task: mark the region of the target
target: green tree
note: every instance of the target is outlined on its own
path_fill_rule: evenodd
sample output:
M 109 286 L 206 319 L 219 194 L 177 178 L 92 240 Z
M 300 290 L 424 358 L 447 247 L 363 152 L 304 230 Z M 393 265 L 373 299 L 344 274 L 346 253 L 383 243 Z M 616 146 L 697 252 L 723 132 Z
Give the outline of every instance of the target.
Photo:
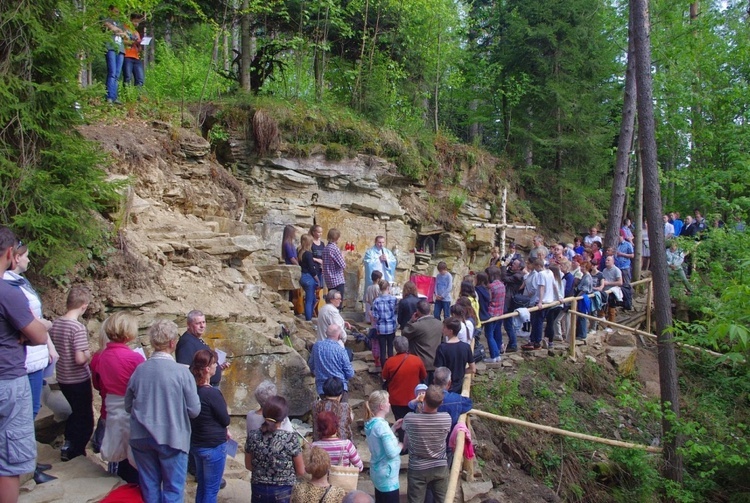
M 483 125 L 487 142 L 504 151 L 522 168 L 521 179 L 527 194 L 533 195 L 535 213 L 547 216 L 544 223 L 560 228 L 601 219 L 607 194 L 603 189 L 613 163 L 611 155 L 617 131 L 615 117 L 619 115 L 617 94 L 620 86 L 614 76 L 623 74 L 622 65 L 617 58 L 622 52 L 625 22 L 619 31 L 609 31 L 617 12 L 608 4 L 592 0 L 554 1 L 550 2 L 510 0 L 506 2 L 476 0 L 470 10 L 476 42 L 473 46 L 475 58 L 482 62 L 476 66 L 494 81 L 480 83 L 493 98 L 494 111 Z
M 106 230 L 92 214 L 116 200 L 115 188 L 106 182 L 102 154 L 75 131 L 75 126 L 80 119 L 76 107 L 78 96 L 77 78 L 80 62 L 77 55 L 81 49 L 98 54 L 105 35 L 98 29 L 94 12 L 85 13 L 74 9 L 69 2 L 52 0 L 23 0 L 0 4 L 0 104 L 0 122 L 5 126 L 0 132 L 0 223 L 13 227 L 35 254 L 47 259 L 43 271 L 49 274 L 62 274 L 106 246 Z M 83 29 L 91 37 L 80 37 Z

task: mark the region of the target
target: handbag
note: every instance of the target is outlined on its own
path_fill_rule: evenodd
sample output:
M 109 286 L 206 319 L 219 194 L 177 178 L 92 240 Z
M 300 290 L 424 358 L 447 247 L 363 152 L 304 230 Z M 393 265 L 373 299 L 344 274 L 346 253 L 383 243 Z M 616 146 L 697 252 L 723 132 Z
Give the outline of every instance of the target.
M 479 339 L 475 339 L 474 351 L 473 358 L 474 363 L 482 362 L 486 356 L 486 352 L 484 347 Z
M 359 468 L 351 465 L 347 466 L 343 466 L 344 458 L 344 447 L 342 444 L 341 453 L 339 460 L 339 464 L 331 466 L 329 470 L 329 483 L 343 489 L 348 493 L 357 489 L 359 473 Z
M 383 380 L 382 387 L 382 389 L 387 391 L 390 382 L 396 375 L 398 371 L 405 362 L 408 357 L 408 352 L 393 374 L 390 379 Z
M 513 296 L 512 301 L 513 309 L 520 307 L 530 307 L 531 298 L 530 296 L 524 295 L 519 293 Z

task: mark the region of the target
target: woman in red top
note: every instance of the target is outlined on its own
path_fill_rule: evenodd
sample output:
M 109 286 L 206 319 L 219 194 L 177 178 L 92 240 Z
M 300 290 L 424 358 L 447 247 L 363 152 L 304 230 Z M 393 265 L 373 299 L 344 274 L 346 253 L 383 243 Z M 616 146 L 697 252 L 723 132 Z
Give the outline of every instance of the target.
M 94 355 L 90 364 L 93 385 L 100 393 L 105 407 L 102 407 L 102 417 L 105 421 L 105 432 L 101 447 L 101 454 L 104 459 L 113 463 L 110 468 L 114 471 L 116 463 L 116 474 L 128 483 L 138 483 L 138 476 L 133 464 L 129 463 L 130 418 L 124 407 L 124 397 L 129 380 L 138 365 L 145 361 L 142 355 L 132 350 L 127 344 L 137 336 L 138 326 L 135 318 L 125 312 L 117 312 L 105 320 L 101 328 L 110 341 L 103 350 Z
M 388 382 L 388 390 L 393 414 L 396 420 L 403 418 L 410 410 L 408 404 L 414 397 L 414 388 L 426 379 L 427 373 L 422 359 L 417 356 L 408 354 L 409 343 L 405 336 L 395 337 L 394 344 L 396 355 L 388 359 L 382 369 L 382 378 Z

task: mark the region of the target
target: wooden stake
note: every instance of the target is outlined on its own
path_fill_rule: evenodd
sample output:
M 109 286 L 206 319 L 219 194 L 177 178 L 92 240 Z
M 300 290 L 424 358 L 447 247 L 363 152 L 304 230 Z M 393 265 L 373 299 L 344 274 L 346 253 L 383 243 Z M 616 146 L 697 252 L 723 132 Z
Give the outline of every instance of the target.
M 577 318 L 578 314 L 577 307 L 577 300 L 571 301 L 570 318 L 570 328 L 568 336 L 569 348 L 569 355 L 572 359 L 576 360 L 576 346 L 577 324 Z
M 507 187 L 504 187 L 502 196 L 501 205 L 502 218 L 501 237 L 501 256 L 504 256 L 506 253 L 506 239 L 507 217 L 506 211 L 507 205 Z

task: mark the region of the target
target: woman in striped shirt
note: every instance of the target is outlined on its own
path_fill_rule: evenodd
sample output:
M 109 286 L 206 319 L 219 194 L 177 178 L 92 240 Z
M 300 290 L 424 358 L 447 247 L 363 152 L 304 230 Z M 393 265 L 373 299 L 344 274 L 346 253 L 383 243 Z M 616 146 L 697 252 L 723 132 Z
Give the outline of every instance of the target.
M 316 418 L 316 427 L 321 436 L 320 440 L 313 442 L 313 446 L 319 447 L 326 451 L 330 457 L 332 465 L 355 466 L 361 471 L 363 470 L 363 463 L 352 441 L 348 439 L 340 439 L 338 436 L 338 421 L 336 416 L 333 412 L 327 411 L 323 411 L 318 414 Z

